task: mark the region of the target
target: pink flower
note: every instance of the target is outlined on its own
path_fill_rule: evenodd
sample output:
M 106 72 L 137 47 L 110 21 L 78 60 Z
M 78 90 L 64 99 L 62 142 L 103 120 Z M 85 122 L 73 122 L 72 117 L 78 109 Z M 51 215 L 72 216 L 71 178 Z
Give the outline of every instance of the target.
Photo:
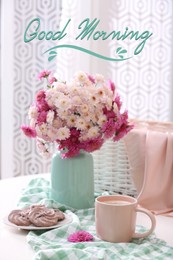
M 32 128 L 28 126 L 24 125 L 22 126 L 21 127 L 22 132 L 23 131 L 25 135 L 29 137 L 34 138 L 36 137 L 36 133 L 35 129 Z
M 113 110 L 109 110 L 105 107 L 103 108 L 103 112 L 109 120 L 109 118 L 115 118 L 116 115 L 114 111 Z
M 42 101 L 39 103 L 37 105 L 38 110 L 42 112 L 43 111 L 48 111 L 50 108 L 46 101 L 42 100 L 44 101 Z
M 38 78 L 40 81 L 43 77 L 44 78 L 48 77 L 51 73 L 51 72 L 47 70 L 44 70 L 38 74 Z
M 118 95 L 117 95 L 114 100 L 114 101 L 117 105 L 118 109 L 120 110 L 122 104 L 120 100 L 120 96 Z
M 108 85 L 112 92 L 114 93 L 115 91 L 115 84 L 110 80 L 108 80 Z
M 54 77 L 50 77 L 49 76 L 48 81 L 50 85 L 57 81 L 58 80 Z
M 46 95 L 45 91 L 44 90 L 40 90 L 36 95 L 36 102 L 38 110 L 42 112 L 43 111 L 47 111 L 49 110 L 49 106 L 46 101 L 45 99 Z
M 93 83 L 95 83 L 95 81 L 94 77 L 88 74 L 87 75 L 89 80 Z
M 39 102 L 43 100 L 44 100 L 46 95 L 44 90 L 40 90 L 36 95 L 36 101 Z
M 83 142 L 81 145 L 81 149 L 83 149 L 88 152 L 92 152 L 100 149 L 104 142 L 104 141 L 101 137 L 97 137 L 97 138 Z
M 62 158 L 71 158 L 78 155 L 80 151 L 80 149 L 76 147 L 71 147 L 68 152 L 66 152 L 62 154 L 61 155 Z
M 78 231 L 72 234 L 68 237 L 68 241 L 71 242 L 77 243 L 78 242 L 91 242 L 93 240 L 93 236 L 89 233 L 83 230 L 79 230 L 81 231 Z
M 104 133 L 105 138 L 111 138 L 115 132 L 116 128 L 115 129 L 115 124 L 113 119 L 111 119 L 105 123 L 102 128 L 102 130 Z
M 80 135 L 80 130 L 78 130 L 75 128 L 71 128 L 70 132 L 72 137 L 79 137 Z
M 113 139 L 113 141 L 118 141 L 123 137 L 131 130 L 133 129 L 134 125 L 129 125 L 123 124 L 117 132 Z
M 40 112 L 37 118 L 37 122 L 39 125 L 44 122 L 45 124 L 47 117 L 47 112 L 45 111 L 41 111 L 43 112 Z

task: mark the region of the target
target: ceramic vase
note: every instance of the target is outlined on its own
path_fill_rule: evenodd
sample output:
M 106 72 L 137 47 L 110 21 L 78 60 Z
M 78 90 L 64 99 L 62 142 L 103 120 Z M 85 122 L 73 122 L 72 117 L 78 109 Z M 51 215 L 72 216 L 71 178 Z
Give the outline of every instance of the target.
M 93 156 L 89 153 L 82 151 L 80 151 L 79 155 L 71 158 L 61 158 L 61 152 L 58 152 L 53 156 L 51 164 L 51 198 L 60 203 L 71 207 L 75 209 L 84 209 L 94 207 L 94 175 Z

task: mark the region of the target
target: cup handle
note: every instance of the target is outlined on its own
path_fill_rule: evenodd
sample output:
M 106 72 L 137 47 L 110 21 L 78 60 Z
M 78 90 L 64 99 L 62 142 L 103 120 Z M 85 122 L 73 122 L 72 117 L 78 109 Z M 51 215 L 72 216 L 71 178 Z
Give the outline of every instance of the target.
M 143 233 L 135 233 L 133 234 L 133 238 L 143 238 L 148 236 L 154 231 L 156 224 L 156 219 L 155 217 L 149 210 L 142 208 L 137 207 L 136 210 L 137 212 L 141 212 L 145 214 L 150 218 L 151 222 L 151 228 L 149 229 L 150 230 Z

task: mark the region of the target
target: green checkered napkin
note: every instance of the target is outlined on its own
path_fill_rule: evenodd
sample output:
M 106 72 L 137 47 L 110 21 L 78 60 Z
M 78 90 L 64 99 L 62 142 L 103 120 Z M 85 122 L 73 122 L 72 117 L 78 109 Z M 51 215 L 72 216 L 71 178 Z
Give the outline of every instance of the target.
M 48 207 L 59 208 L 72 217 L 72 222 L 58 228 L 46 231 L 47 230 L 30 231 L 27 236 L 27 241 L 36 252 L 34 260 L 72 260 L 78 259 L 87 260 L 112 260 L 117 259 L 133 260 L 131 259 L 162 260 L 173 259 L 173 248 L 168 245 L 164 241 L 159 239 L 153 234 L 145 239 L 135 239 L 130 243 L 110 243 L 101 240 L 96 236 L 94 218 L 94 209 L 73 210 L 57 203 L 49 198 L 50 189 L 49 186 L 49 182 L 43 178 L 32 179 L 27 188 L 23 190 L 23 193 L 19 202 L 19 207 L 24 207 L 34 203 L 43 203 Z M 72 243 L 67 241 L 68 236 L 79 230 L 86 230 L 94 236 L 94 240 L 91 242 Z M 137 230 L 143 232 L 144 228 L 138 225 Z

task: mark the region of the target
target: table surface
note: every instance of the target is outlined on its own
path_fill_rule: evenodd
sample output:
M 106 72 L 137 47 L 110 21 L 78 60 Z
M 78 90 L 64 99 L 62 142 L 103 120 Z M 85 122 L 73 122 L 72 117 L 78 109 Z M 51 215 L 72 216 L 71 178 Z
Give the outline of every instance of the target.
M 0 181 L 0 241 L 0 259 L 5 260 L 9 260 L 13 259 L 18 260 L 29 260 L 33 259 L 35 253 L 31 247 L 27 244 L 26 237 L 28 231 L 16 229 L 5 225 L 3 222 L 3 218 L 8 215 L 10 211 L 16 208 L 16 205 L 21 194 L 21 190 L 26 187 L 29 181 L 34 178 L 43 177 L 48 178 L 50 174 L 40 174 L 35 176 L 25 176 L 7 179 Z M 157 237 L 166 241 L 169 245 L 173 246 L 173 218 L 169 217 L 161 216 L 156 216 L 156 226 L 155 233 Z M 150 223 L 147 218 L 144 214 L 138 213 L 137 224 L 141 224 L 146 227 L 150 227 Z

